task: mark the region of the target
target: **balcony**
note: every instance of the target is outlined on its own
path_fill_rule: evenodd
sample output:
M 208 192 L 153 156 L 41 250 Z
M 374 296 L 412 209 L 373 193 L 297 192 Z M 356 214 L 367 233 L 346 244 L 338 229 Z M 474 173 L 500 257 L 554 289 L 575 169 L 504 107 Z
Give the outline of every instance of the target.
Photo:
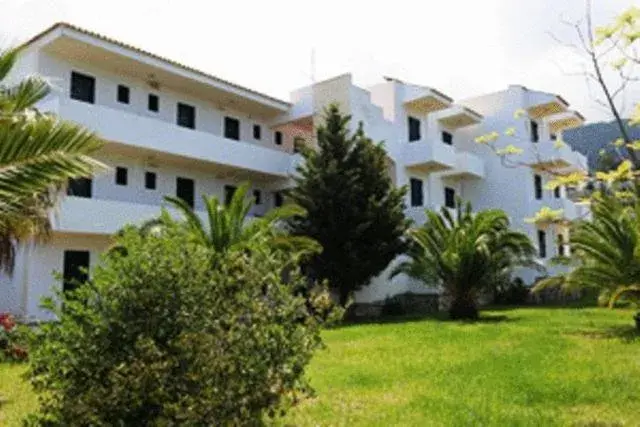
M 411 142 L 406 144 L 404 150 L 404 163 L 407 167 L 418 171 L 430 173 L 455 168 L 457 160 L 456 152 L 455 148 L 436 140 L 422 140 Z
M 587 171 L 587 161 L 584 155 L 572 150 L 567 144 L 556 145 L 552 140 L 546 140 L 531 145 L 531 149 L 526 152 L 526 162 L 531 165 L 540 169 L 552 169 L 563 173 L 576 172 L 583 172 Z
M 433 117 L 446 129 L 455 130 L 468 126 L 475 125 L 481 122 L 483 118 L 480 114 L 466 107 L 456 105 L 433 113 Z
M 85 103 L 65 98 L 58 97 L 46 101 L 40 106 L 41 110 L 53 112 L 68 120 L 76 122 L 94 131 L 105 140 L 132 147 L 146 149 L 198 160 L 247 171 L 260 173 L 276 177 L 288 177 L 292 162 L 291 154 L 251 143 L 226 139 L 220 136 L 205 132 L 180 127 L 173 123 L 99 105 Z
M 469 152 L 461 151 L 456 151 L 456 161 L 453 169 L 444 171 L 442 174 L 443 177 L 452 178 L 469 179 L 467 178 L 476 179 L 481 179 L 485 177 L 485 165 L 483 160 L 479 157 Z
M 580 219 L 585 219 L 588 214 L 588 207 L 578 204 L 571 200 L 566 198 L 552 198 L 554 199 L 540 200 L 536 200 L 533 204 L 533 211 L 530 217 L 532 217 L 543 208 L 546 207 L 554 211 L 562 211 L 558 218 L 552 223 L 566 223 Z M 536 224 L 539 226 L 550 225 L 548 224 Z

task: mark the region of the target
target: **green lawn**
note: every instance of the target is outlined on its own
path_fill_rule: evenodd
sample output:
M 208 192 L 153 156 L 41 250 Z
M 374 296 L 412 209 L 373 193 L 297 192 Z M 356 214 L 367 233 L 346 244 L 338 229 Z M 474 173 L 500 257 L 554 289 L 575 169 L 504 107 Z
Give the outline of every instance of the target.
M 514 426 L 574 425 L 595 426 L 640 425 L 640 337 L 632 331 L 632 311 L 611 311 L 603 309 L 568 309 L 531 308 L 484 312 L 489 318 L 477 324 L 450 323 L 435 320 L 351 326 L 326 331 L 324 335 L 327 348 L 318 353 L 307 373 L 318 395 L 294 409 L 282 423 L 288 425 L 317 425 Z M 34 407 L 34 398 L 20 378 L 23 367 L 16 365 L 0 365 L 0 393 L 8 399 L 0 409 L 0 425 L 18 425 L 21 414 Z

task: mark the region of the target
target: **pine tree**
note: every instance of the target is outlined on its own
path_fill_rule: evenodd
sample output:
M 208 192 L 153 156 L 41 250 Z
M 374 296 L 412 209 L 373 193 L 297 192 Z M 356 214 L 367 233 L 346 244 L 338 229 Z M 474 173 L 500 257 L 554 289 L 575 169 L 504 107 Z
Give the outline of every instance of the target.
M 308 270 L 316 279 L 327 279 L 331 288 L 337 291 L 342 305 L 346 304 L 353 292 L 367 285 L 371 279 L 383 271 L 393 259 L 405 250 L 403 236 L 408 226 L 404 213 L 404 196 L 407 188 L 395 188 L 388 173 L 386 152 L 381 143 L 375 143 L 365 135 L 361 124 L 355 133 L 349 131 L 350 116 L 341 114 L 338 105 L 331 105 L 325 111 L 324 123 L 317 128 L 317 149 L 301 149 L 305 160 L 298 169 L 295 187 L 287 194 L 291 200 L 306 209 L 308 215 L 303 218 L 298 217 L 290 221 L 293 234 L 311 237 L 321 244 L 324 250 L 309 261 Z

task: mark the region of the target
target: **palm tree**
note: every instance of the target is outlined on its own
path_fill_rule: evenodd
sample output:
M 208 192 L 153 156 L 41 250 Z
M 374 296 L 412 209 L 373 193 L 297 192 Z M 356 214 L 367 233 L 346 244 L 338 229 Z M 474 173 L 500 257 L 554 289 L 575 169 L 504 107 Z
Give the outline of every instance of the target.
M 13 268 L 16 245 L 31 239 L 38 241 L 48 238 L 51 229 L 50 213 L 55 207 L 62 194 L 61 190 L 67 183 L 69 179 L 88 176 L 105 165 L 88 156 L 101 147 L 102 142 L 96 135 L 77 125 L 60 119 L 52 115 L 40 113 L 34 106 L 49 94 L 50 86 L 43 78 L 35 76 L 25 78 L 13 86 L 5 83 L 20 54 L 19 48 L 0 51 L 0 269 L 11 274 Z
M 409 260 L 403 262 L 394 270 L 393 275 L 404 273 L 410 277 L 418 280 L 427 286 L 439 288 L 452 298 L 449 314 L 452 319 L 478 319 L 477 298 L 479 292 L 492 289 L 497 285 L 509 278 L 515 267 L 522 266 L 535 267 L 535 250 L 526 234 L 510 230 L 509 219 L 502 210 L 484 210 L 475 214 L 471 212 L 471 206 L 468 202 L 464 207 L 459 205 L 455 218 L 446 207 L 439 212 L 426 210 L 427 220 L 423 226 L 408 231 L 411 242 L 408 254 Z
M 566 274 L 545 279 L 537 284 L 533 291 L 539 291 L 546 288 L 558 286 L 567 291 L 588 288 L 600 290 L 602 300 L 607 300 L 610 307 L 614 306 L 618 300 L 624 296 L 631 300 L 640 301 L 640 201 L 630 204 L 622 202 L 615 197 L 605 195 L 600 199 L 595 198 L 591 207 L 593 220 L 579 222 L 573 227 L 569 241 L 571 249 L 571 260 L 574 268 Z M 635 316 L 640 320 L 640 312 Z
M 320 251 L 318 243 L 311 239 L 303 236 L 290 236 L 286 228 L 284 220 L 306 214 L 302 208 L 294 204 L 288 204 L 271 210 L 262 217 L 250 218 L 249 213 L 254 201 L 247 198 L 249 183 L 244 183 L 238 187 L 230 201 L 226 206 L 214 196 L 203 196 L 208 225 L 204 223 L 192 207 L 180 198 L 169 196 L 165 197 L 166 201 L 181 214 L 184 219 L 183 223 L 191 233 L 196 243 L 204 245 L 212 249 L 213 253 L 220 254 L 233 249 L 250 250 L 257 250 L 262 248 L 286 250 L 291 256 L 291 262 L 297 262 L 303 256 Z M 176 223 L 167 210 L 163 210 L 161 217 L 144 225 L 142 230 L 153 230 L 154 226 L 159 226 Z

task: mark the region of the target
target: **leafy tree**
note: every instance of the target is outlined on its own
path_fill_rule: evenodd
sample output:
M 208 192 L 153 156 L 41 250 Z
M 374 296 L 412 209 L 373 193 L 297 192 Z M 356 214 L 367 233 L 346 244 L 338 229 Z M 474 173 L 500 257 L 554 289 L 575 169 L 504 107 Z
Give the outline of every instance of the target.
M 526 234 L 510 230 L 510 224 L 507 216 L 502 210 L 486 210 L 473 214 L 468 203 L 463 207 L 459 207 L 455 217 L 444 207 L 440 213 L 426 210 L 427 219 L 424 225 L 408 232 L 413 242 L 408 252 L 409 259 L 400 264 L 394 271 L 394 275 L 403 273 L 429 286 L 439 288 L 452 299 L 449 315 L 453 319 L 478 319 L 477 298 L 479 292 L 494 289 L 498 285 L 507 281 L 516 267 L 524 266 L 535 267 L 535 250 Z
M 102 146 L 102 141 L 92 133 L 77 125 L 37 111 L 35 104 L 44 98 L 51 91 L 48 83 L 40 77 L 28 77 L 13 86 L 7 83 L 8 77 L 17 60 L 20 51 L 16 48 L 0 52 L 0 268 L 10 273 L 13 269 L 16 245 L 33 238 L 40 239 L 46 238 L 50 231 L 50 212 L 56 205 L 61 195 L 61 190 L 70 178 L 89 176 L 104 165 L 88 156 Z
M 402 237 L 408 225 L 404 215 L 403 199 L 406 189 L 394 187 L 387 170 L 387 157 L 382 144 L 376 144 L 365 135 L 361 124 L 354 134 L 349 132 L 350 117 L 341 113 L 337 105 L 331 105 L 325 111 L 324 123 L 317 128 L 317 149 L 302 148 L 302 154 L 305 160 L 299 168 L 295 186 L 288 195 L 292 201 L 301 206 L 308 214 L 304 217 L 296 217 L 288 222 L 294 235 L 307 236 L 319 242 L 323 249 L 322 253 L 312 258 L 308 265 L 310 272 L 317 277 L 328 280 L 331 287 L 337 291 L 341 305 L 346 304 L 351 294 L 367 284 L 375 276 L 385 269 L 391 260 L 404 251 L 405 245 Z
M 593 220 L 575 224 L 570 235 L 571 253 L 571 264 L 574 268 L 566 274 L 546 279 L 537 284 L 534 290 L 539 291 L 549 287 L 559 286 L 568 291 L 583 288 L 597 289 L 612 308 L 622 296 L 640 303 L 640 204 L 625 205 L 611 196 L 604 196 L 601 201 L 593 205 Z M 640 312 L 635 316 L 640 318 Z
M 288 251 L 294 261 L 298 255 L 321 251 L 319 245 L 313 240 L 303 236 L 290 236 L 283 222 L 295 216 L 301 217 L 305 215 L 305 211 L 300 207 L 294 204 L 288 204 L 271 210 L 261 218 L 250 218 L 249 213 L 254 202 L 246 196 L 249 189 L 249 183 L 242 183 L 234 193 L 228 205 L 223 204 L 214 196 L 203 196 L 207 220 L 206 225 L 193 209 L 182 199 L 170 196 L 165 197 L 172 207 L 176 208 L 183 218 L 186 226 L 190 230 L 195 242 L 202 244 L 212 249 L 214 253 L 223 253 L 230 250 L 250 247 L 264 247 L 270 250 L 275 248 Z M 167 210 L 163 210 L 160 219 L 149 223 L 144 227 L 151 227 L 158 225 L 176 223 Z
M 40 409 L 29 418 L 33 424 L 53 426 L 80 425 L 261 425 L 267 415 L 274 415 L 310 391 L 302 374 L 314 351 L 321 345 L 320 332 L 321 321 L 306 307 L 310 300 L 294 295 L 292 288 L 307 283 L 296 268 L 291 268 L 287 251 L 271 250 L 258 240 L 248 252 L 244 246 L 234 246 L 222 252 L 203 242 L 192 226 L 177 222 L 147 233 L 130 226 L 117 237 L 117 250 L 108 251 L 88 282 L 72 292 L 61 295 L 64 309 L 50 300 L 48 305 L 60 321 L 44 324 L 35 331 L 30 358 L 30 380 L 39 393 Z M 311 301 L 315 307 L 326 307 L 331 302 L 327 293 L 316 293 Z M 281 277 L 284 265 L 289 266 L 286 283 Z M 210 262 L 216 256 L 215 268 Z

